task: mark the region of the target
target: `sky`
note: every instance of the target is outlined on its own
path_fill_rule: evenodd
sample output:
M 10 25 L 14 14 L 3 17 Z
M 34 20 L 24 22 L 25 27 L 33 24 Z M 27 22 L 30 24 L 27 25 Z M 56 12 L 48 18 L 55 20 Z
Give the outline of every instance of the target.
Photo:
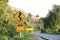
M 52 9 L 54 4 L 60 5 L 60 0 L 9 0 L 9 3 L 8 4 L 13 7 L 21 9 L 25 12 L 28 13 L 30 13 L 35 16 L 38 15 L 41 17 L 43 17 L 47 16 L 48 13 L 49 12 L 47 11 Z

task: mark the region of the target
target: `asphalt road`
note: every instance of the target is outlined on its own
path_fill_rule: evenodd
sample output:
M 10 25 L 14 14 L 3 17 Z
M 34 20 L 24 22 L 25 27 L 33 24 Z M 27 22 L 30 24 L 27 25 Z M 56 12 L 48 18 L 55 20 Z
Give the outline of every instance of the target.
M 45 40 L 40 37 L 35 35 L 34 35 L 33 34 L 32 40 Z
M 40 40 L 42 40 L 43 37 L 43 39 L 54 40 L 60 40 L 60 35 L 54 34 L 49 34 L 38 32 L 34 32 L 33 35 L 35 35 L 36 38 Z M 39 37 L 40 37 L 40 38 L 39 39 Z M 41 37 L 42 37 L 42 38 L 41 39 Z

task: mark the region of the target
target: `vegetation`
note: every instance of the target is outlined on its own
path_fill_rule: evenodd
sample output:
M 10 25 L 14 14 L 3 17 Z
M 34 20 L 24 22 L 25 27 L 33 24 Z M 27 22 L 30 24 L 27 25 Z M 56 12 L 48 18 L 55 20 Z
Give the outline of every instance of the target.
M 17 12 L 16 9 L 12 10 L 12 7 L 8 5 L 8 0 L 0 0 L 0 40 L 20 40 L 19 34 L 20 33 L 16 32 L 16 27 L 17 19 L 16 21 L 14 17 Z M 25 40 L 27 39 L 28 36 L 28 40 L 30 38 L 31 34 L 24 32 L 22 34 L 22 39 Z M 26 24 L 25 23 L 25 25 L 26 25 Z M 28 35 L 27 36 L 27 34 L 28 34 Z
M 50 33 L 60 33 L 60 6 L 58 5 L 54 5 L 54 8 L 53 9 L 49 11 L 48 15 L 44 18 L 39 19 L 41 18 L 37 19 L 39 16 L 40 15 L 36 15 L 36 18 L 33 18 L 33 16 L 30 12 L 26 18 L 25 16 L 25 19 L 23 21 L 26 28 L 29 27 L 27 28 L 32 27 L 36 29 L 33 31 L 40 31 Z M 17 12 L 17 10 L 16 9 L 12 10 L 12 7 L 8 5 L 8 1 L 10 0 L 0 0 L 0 40 L 20 40 L 19 34 L 20 33 L 16 32 L 16 25 L 17 21 L 14 17 Z M 32 36 L 30 32 L 24 31 L 26 32 L 22 32 L 22 40 L 30 40 L 28 39 L 32 37 Z
M 49 11 L 48 15 L 44 18 L 41 19 L 44 21 L 44 32 L 51 33 L 60 33 L 59 29 L 60 31 L 60 6 L 58 5 L 54 5 L 54 8 L 53 9 Z

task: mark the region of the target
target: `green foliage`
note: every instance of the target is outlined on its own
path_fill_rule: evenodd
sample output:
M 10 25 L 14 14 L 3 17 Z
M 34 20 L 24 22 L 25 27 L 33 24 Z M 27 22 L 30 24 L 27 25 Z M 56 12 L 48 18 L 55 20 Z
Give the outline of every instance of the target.
M 2 36 L 1 40 L 8 40 L 8 37 L 6 36 Z
M 3 12 L 3 9 L 0 9 L 0 16 Z
M 32 18 L 32 14 L 30 13 L 29 12 L 27 21 L 30 22 L 31 18 Z
M 39 15 L 36 15 L 36 17 L 39 17 Z
M 30 13 L 27 15 L 30 17 L 32 17 L 32 14 Z
M 17 12 L 18 11 L 12 10 L 12 8 L 7 4 L 8 0 L 0 0 L 0 40 L 20 40 L 19 33 L 16 32 L 16 22 L 17 22 L 14 17 L 14 16 Z M 30 35 L 27 36 L 28 33 L 23 33 L 22 36 L 23 40 L 27 39 L 27 37 L 28 39 Z M 30 14 L 29 18 L 31 16 Z M 26 24 L 25 24 L 26 26 L 28 25 Z
M 0 2 L 7 3 L 9 1 L 7 0 L 0 0 Z
M 8 40 L 8 38 L 13 38 L 16 33 L 15 30 L 15 24 L 13 16 L 13 13 L 16 13 L 16 11 L 12 10 L 11 7 L 9 7 L 8 3 L 7 5 L 8 0 L 0 0 L 0 36 L 1 40 Z M 9 11 L 9 12 L 8 13 L 8 11 Z
M 59 28 L 60 30 L 60 6 L 58 5 L 54 5 L 54 7 L 50 12 L 49 10 L 49 14 L 44 18 L 41 19 L 44 21 L 44 27 L 47 31 L 48 28 L 50 28 L 48 32 L 49 32 L 51 28 L 52 32 L 51 30 L 52 34 L 53 32 L 57 32 L 58 30 Z

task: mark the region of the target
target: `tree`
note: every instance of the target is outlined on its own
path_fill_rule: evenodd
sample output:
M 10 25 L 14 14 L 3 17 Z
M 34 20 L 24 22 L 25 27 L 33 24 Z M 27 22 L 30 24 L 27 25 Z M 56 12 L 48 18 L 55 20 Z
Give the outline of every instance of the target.
M 7 3 L 8 3 L 9 0 L 0 0 L 0 2 Z
M 29 12 L 27 21 L 30 22 L 31 18 L 32 18 L 32 14 L 30 13 Z
M 7 4 L 8 0 L 0 0 L 0 39 L 3 40 L 9 40 L 7 39 L 11 37 L 12 39 L 16 33 L 15 30 L 15 22 L 13 17 L 13 15 L 14 17 L 13 12 L 15 15 L 16 11 L 12 10 L 10 6 Z
M 54 32 L 58 31 L 59 28 L 60 30 L 60 6 L 58 5 L 54 5 L 54 8 L 53 9 L 49 11 L 48 15 L 44 18 L 42 19 L 44 22 L 44 28 L 47 28 L 45 29 L 50 28 L 51 28 L 52 31 L 50 32 Z
M 39 15 L 36 15 L 36 17 L 39 17 Z

